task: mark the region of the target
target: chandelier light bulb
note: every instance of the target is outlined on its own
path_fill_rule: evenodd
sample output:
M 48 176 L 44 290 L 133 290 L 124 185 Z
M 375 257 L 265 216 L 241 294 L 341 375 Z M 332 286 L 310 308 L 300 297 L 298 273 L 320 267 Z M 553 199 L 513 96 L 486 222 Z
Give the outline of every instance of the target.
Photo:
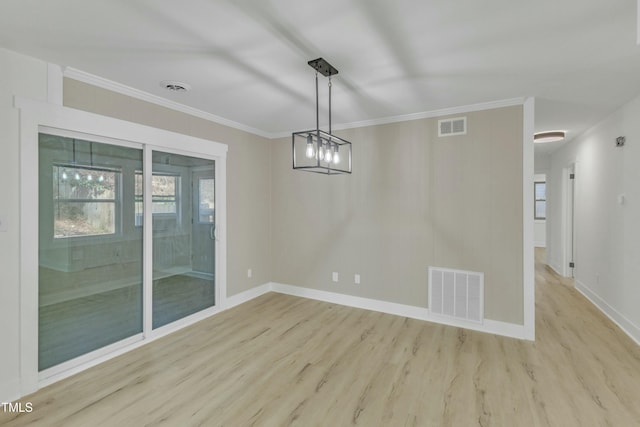
M 324 144 L 319 144 L 318 153 L 318 158 L 320 161 L 324 160 L 325 156 L 325 153 Z
M 313 144 L 312 136 L 308 135 L 307 137 L 306 150 L 305 154 L 307 158 L 313 158 L 315 155 L 315 150 Z
M 103 182 L 104 180 L 104 176 L 102 175 L 100 175 L 98 179 L 99 182 Z
M 337 165 L 340 161 L 340 158 L 337 143 L 334 147 L 333 159 L 333 163 Z
M 331 163 L 333 158 L 332 151 L 330 143 L 327 147 L 325 154 L 325 160 L 329 163 Z
M 92 181 L 93 179 L 92 175 L 90 173 L 87 177 L 87 181 Z
M 75 177 L 74 175 L 75 180 L 80 180 L 80 176 L 79 173 L 75 173 Z
M 68 179 L 68 176 L 66 172 L 63 172 L 62 175 L 62 180 L 64 181 Z

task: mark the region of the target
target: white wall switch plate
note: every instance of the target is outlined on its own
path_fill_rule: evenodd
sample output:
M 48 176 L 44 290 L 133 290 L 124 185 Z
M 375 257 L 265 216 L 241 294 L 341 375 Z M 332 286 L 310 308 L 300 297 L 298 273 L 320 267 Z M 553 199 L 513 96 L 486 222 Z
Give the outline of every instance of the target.
M 250 278 L 252 277 L 252 269 L 248 269 L 247 272 L 247 277 Z
M 359 274 L 355 274 L 354 277 L 354 283 L 356 284 L 360 284 L 360 276 Z
M 332 278 L 333 282 L 338 282 L 339 278 L 338 272 L 333 272 L 332 274 Z

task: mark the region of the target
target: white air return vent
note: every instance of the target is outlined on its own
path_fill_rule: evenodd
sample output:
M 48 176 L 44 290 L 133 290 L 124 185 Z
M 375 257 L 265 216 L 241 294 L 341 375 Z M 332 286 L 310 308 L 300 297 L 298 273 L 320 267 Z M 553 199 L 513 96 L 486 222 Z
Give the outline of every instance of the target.
M 430 314 L 436 316 L 481 323 L 483 322 L 484 294 L 484 273 L 456 270 L 434 267 L 429 267 L 429 306 Z
M 466 117 L 458 117 L 454 118 L 438 120 L 438 136 L 441 137 L 445 136 L 464 135 L 467 133 L 467 126 Z

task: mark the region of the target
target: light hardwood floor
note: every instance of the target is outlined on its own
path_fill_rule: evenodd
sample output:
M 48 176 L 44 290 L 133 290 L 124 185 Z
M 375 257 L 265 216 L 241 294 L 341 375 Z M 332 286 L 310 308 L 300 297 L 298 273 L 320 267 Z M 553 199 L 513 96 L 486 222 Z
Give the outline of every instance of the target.
M 544 254 L 539 251 L 536 266 L 536 343 L 521 341 L 389 315 L 272 293 L 268 294 L 46 388 L 22 400 L 33 404 L 34 412 L 17 416 L 0 413 L 0 424 L 11 426 L 240 426 L 523 426 L 640 426 L 640 348 L 567 283 L 558 278 L 540 262 Z

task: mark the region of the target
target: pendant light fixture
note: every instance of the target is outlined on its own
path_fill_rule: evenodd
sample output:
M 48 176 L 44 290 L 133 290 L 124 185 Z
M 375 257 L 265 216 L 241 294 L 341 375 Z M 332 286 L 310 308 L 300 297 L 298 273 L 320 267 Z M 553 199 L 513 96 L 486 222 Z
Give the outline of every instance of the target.
M 316 128 L 311 130 L 296 132 L 292 133 L 292 147 L 293 169 L 330 175 L 339 174 L 352 174 L 352 143 L 332 134 L 331 121 L 331 76 L 338 74 L 337 70 L 321 57 L 307 63 L 316 71 L 315 75 L 316 95 Z M 321 130 L 319 124 L 318 74 L 319 73 L 328 78 L 329 108 L 329 125 L 328 132 Z

